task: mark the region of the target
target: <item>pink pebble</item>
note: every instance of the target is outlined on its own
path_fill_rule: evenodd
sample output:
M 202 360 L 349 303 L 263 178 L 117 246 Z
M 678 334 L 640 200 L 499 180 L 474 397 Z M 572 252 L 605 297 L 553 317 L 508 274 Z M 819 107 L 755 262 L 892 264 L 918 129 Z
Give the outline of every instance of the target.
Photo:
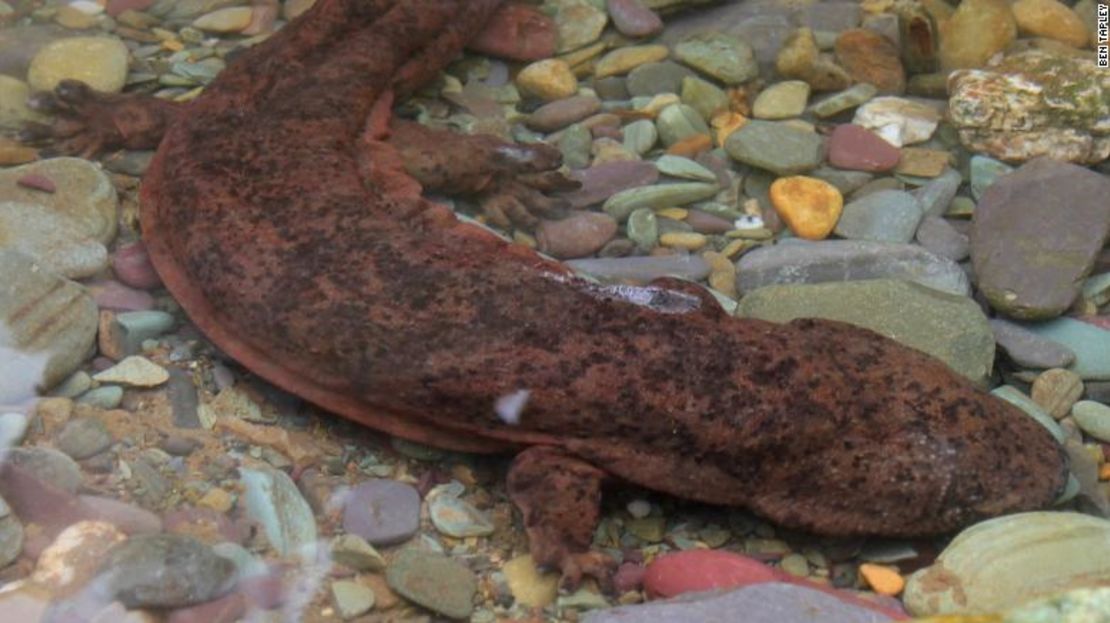
M 57 191 L 56 184 L 51 180 L 43 175 L 35 173 L 28 173 L 18 178 L 16 183 L 20 186 L 49 193 L 53 193 Z
M 120 312 L 148 310 L 154 308 L 154 299 L 149 293 L 128 287 L 116 281 L 109 280 L 92 283 L 87 286 L 100 309 Z
M 112 264 L 114 272 L 121 282 L 132 287 L 142 289 L 152 289 L 160 287 L 162 283 L 150 260 L 149 256 L 142 242 L 136 242 L 120 246 L 112 257 Z
M 127 10 L 140 12 L 145 10 L 154 4 L 156 0 L 108 0 L 106 7 L 106 13 L 110 16 L 115 17 Z
M 689 592 L 697 592 L 722 588 L 734 588 L 779 580 L 782 574 L 774 569 L 747 556 L 716 550 L 689 550 L 660 556 L 648 567 L 644 576 L 644 587 L 650 595 L 666 598 Z
M 646 571 L 642 564 L 626 562 L 620 565 L 613 578 L 614 586 L 618 593 L 624 593 L 630 591 L 639 589 L 643 583 L 644 578 Z
M 166 623 L 233 623 L 239 620 L 247 613 L 247 601 L 243 593 L 232 593 L 223 597 L 196 605 L 172 611 L 165 619 Z
M 1110 330 L 1110 316 L 1102 315 L 1084 315 L 1076 317 L 1076 319 L 1100 328 L 1106 330 Z
M 872 172 L 888 171 L 896 167 L 900 159 L 900 150 L 887 142 L 876 134 L 860 126 L 852 124 L 841 124 L 833 131 L 828 142 L 828 161 L 832 166 L 844 169 Z

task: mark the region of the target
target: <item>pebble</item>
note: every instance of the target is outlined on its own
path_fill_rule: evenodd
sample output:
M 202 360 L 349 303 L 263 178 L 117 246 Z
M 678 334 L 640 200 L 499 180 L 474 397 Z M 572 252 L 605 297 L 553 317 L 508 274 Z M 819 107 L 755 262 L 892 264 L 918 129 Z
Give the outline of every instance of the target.
M 658 62 L 648 63 L 638 66 L 629 73 L 626 80 L 626 87 L 630 95 L 636 97 L 679 93 L 683 80 L 696 76 L 694 72 L 686 67 L 669 60 Z
M 659 243 L 663 246 L 684 249 L 690 251 L 695 251 L 704 247 L 708 243 L 708 238 L 702 234 L 691 232 L 666 232 L 659 235 Z
M 473 610 L 473 598 L 477 590 L 477 579 L 473 573 L 453 560 L 438 554 L 412 549 L 404 549 L 396 556 L 386 571 L 386 579 L 391 589 L 419 605 L 451 618 L 460 619 L 469 617 Z
M 727 85 L 738 85 L 757 76 L 759 71 L 752 47 L 739 38 L 722 32 L 703 32 L 691 36 L 674 46 L 675 57 L 682 62 L 710 76 Z
M 74 37 L 56 40 L 40 49 L 31 60 L 26 79 L 33 91 L 51 91 L 63 79 L 77 79 L 99 91 L 113 93 L 121 91 L 126 81 L 129 59 L 129 50 L 121 40 L 114 37 L 97 36 L 93 37 Z
M 1085 322 L 1068 317 L 1061 317 L 1050 321 L 1035 323 L 1025 323 L 1020 325 L 1043 339 L 1047 339 L 1075 354 L 1075 361 L 1066 368 L 1077 373 L 1085 380 L 1110 380 L 1110 331 Z
M 661 174 L 673 177 L 696 181 L 715 183 L 718 179 L 714 172 L 689 158 L 672 155 L 662 155 L 653 163 Z
M 774 209 L 794 234 L 802 239 L 819 240 L 826 238 L 832 231 L 841 215 L 843 207 L 843 199 L 839 190 L 827 182 L 815 178 L 803 176 L 781 177 L 770 186 L 769 196 Z
M 27 106 L 27 100 L 31 93 L 29 85 L 15 77 L 0 74 L 0 128 L 12 130 L 19 130 L 27 121 L 44 121 L 44 117 Z
M 818 118 L 827 118 L 857 107 L 875 97 L 879 92 L 873 84 L 861 83 L 852 86 L 838 93 L 832 94 L 813 104 L 810 109 Z
M 108 449 L 113 441 L 112 437 L 106 427 L 100 420 L 90 417 L 83 417 L 73 419 L 66 423 L 59 432 L 56 441 L 59 450 L 77 460 L 82 460 L 93 456 Z
M 716 550 L 696 549 L 659 556 L 649 565 L 644 576 L 644 588 L 651 596 L 668 598 L 683 594 L 716 589 L 735 588 L 763 582 L 770 582 L 780 578 L 779 572 L 753 558 L 734 553 Z
M 315 548 L 318 530 L 312 510 L 292 480 L 286 473 L 276 469 L 252 469 L 240 468 L 240 481 L 244 489 L 242 500 L 247 515 L 260 524 L 271 546 L 281 555 L 299 555 L 307 559 L 311 558 Z
M 990 58 L 1010 45 L 1017 36 L 1017 25 L 1007 0 L 970 0 L 959 5 L 951 17 L 945 23 L 940 41 L 938 56 L 943 70 L 983 67 Z
M 1011 317 L 1028 320 L 1053 318 L 1065 312 L 1076 298 L 1104 243 L 1110 226 L 1110 204 L 1105 200 L 1110 193 L 1110 179 L 1080 166 L 1039 157 L 1027 163 L 990 186 L 977 206 L 973 220 L 971 257 L 979 288 L 994 309 Z M 1052 235 L 1045 235 L 1045 223 L 1052 223 Z
M 631 46 L 615 49 L 599 59 L 594 69 L 594 77 L 600 79 L 611 76 L 626 74 L 635 68 L 646 63 L 658 62 L 668 58 L 670 51 L 665 45 L 644 45 L 642 46 Z
M 46 483 L 64 492 L 75 493 L 82 480 L 80 467 L 67 455 L 55 449 L 44 447 L 36 447 L 24 448 L 18 447 L 9 449 L 6 455 L 6 460 L 21 468 L 36 480 Z M 9 497 L 8 502 L 15 504 L 15 500 Z
M 13 514 L 10 508 L 4 500 L 0 497 L 0 568 L 6 567 L 18 558 L 23 551 L 24 533 L 24 528 L 18 517 Z
M 363 538 L 354 534 L 346 534 L 335 537 L 331 544 L 331 553 L 334 561 L 357 571 L 368 571 L 375 572 L 384 570 L 386 566 L 385 558 Z
M 808 83 L 798 80 L 787 80 L 771 85 L 759 93 L 752 105 L 752 116 L 758 119 L 773 120 L 784 119 L 800 116 L 805 109 L 810 93 L 810 87 Z
M 932 135 L 940 120 L 940 115 L 935 108 L 912 100 L 890 96 L 872 98 L 857 109 L 852 122 L 873 131 L 893 146 L 898 147 L 927 141 Z
M 79 521 L 63 529 L 40 554 L 30 578 L 32 582 L 50 587 L 55 596 L 65 596 L 79 590 L 98 575 L 105 560 L 113 549 L 128 537 L 109 523 L 90 521 Z
M 153 266 L 142 242 L 135 242 L 119 246 L 112 256 L 112 269 L 119 281 L 131 287 L 143 290 L 148 290 L 161 287 L 162 283 L 160 278 Z
M 244 30 L 251 24 L 253 11 L 251 7 L 242 6 L 240 7 L 228 7 L 216 10 L 198 17 L 192 21 L 192 26 L 202 31 L 216 33 L 236 33 Z
M 962 182 L 959 172 L 953 169 L 947 169 L 935 178 L 913 192 L 918 199 L 926 217 L 932 216 L 937 217 L 945 215 L 956 194 L 958 189 Z
M 668 147 L 676 146 L 684 141 L 698 137 L 709 137 L 709 127 L 699 113 L 691 107 L 679 103 L 668 106 L 661 110 L 656 119 L 656 126 L 661 142 Z
M 946 219 L 935 216 L 926 216 L 918 226 L 915 236 L 916 241 L 924 248 L 935 254 L 958 262 L 968 258 L 970 251 L 970 243 L 967 235 L 955 229 Z
M 1059 424 L 1034 401 L 1018 389 L 1009 385 L 1002 385 L 992 390 L 991 394 L 1008 402 L 1022 411 L 1043 426 L 1059 443 L 1064 444 L 1066 434 Z
M 191 537 L 180 535 L 163 534 L 133 536 L 114 547 L 108 554 L 104 567 L 107 592 L 130 608 L 174 608 L 202 603 L 218 597 L 227 591 L 234 569 L 232 562 L 214 553 L 210 547 Z
M 715 184 L 685 182 L 647 186 L 624 190 L 613 195 L 606 200 L 603 206 L 603 210 L 619 222 L 624 222 L 633 211 L 639 208 L 663 209 L 670 207 L 684 205 L 711 198 L 717 193 L 719 187 Z
M 32 259 L 19 252 L 0 248 L 0 274 L 5 275 L 5 296 L 0 297 L 0 404 L 18 404 L 34 396 L 38 387 L 49 388 L 62 381 L 83 364 L 94 341 L 97 324 L 96 305 L 81 286 L 38 267 Z
M 655 212 L 649 208 L 639 208 L 631 212 L 626 223 L 626 234 L 630 240 L 636 243 L 637 249 L 645 253 L 649 251 L 657 245 L 659 233 L 658 222 Z
M 77 403 L 107 410 L 118 408 L 122 402 L 124 392 L 123 388 L 117 385 L 102 385 L 86 392 L 77 399 Z
M 1039 369 L 1057 368 L 1069 366 L 1075 359 L 1075 353 L 1061 344 L 1042 337 L 1022 326 L 1000 318 L 994 318 L 990 321 L 998 345 L 1002 348 L 1017 365 L 1028 368 Z
M 551 102 L 571 97 L 578 91 L 578 81 L 570 67 L 565 61 L 558 59 L 544 59 L 525 66 L 516 76 L 516 83 L 522 93 L 536 97 L 544 102 Z
M 608 16 L 602 8 L 592 3 L 578 0 L 559 0 L 552 3 L 556 9 L 555 18 L 555 23 L 558 29 L 558 44 L 557 52 L 562 53 L 578 49 L 590 44 L 599 38 L 608 21 Z
M 374 479 L 361 483 L 350 490 L 344 507 L 343 526 L 346 532 L 360 536 L 373 545 L 391 545 L 410 539 L 419 527 L 421 499 L 416 489 L 404 483 L 381 479 Z
M 494 525 L 487 515 L 466 501 L 452 494 L 446 492 L 438 493 L 434 490 L 428 494 L 428 512 L 434 526 L 441 533 L 451 537 L 460 538 L 487 536 L 493 533 Z
M 901 156 L 897 166 L 894 170 L 897 174 L 909 176 L 928 178 L 934 178 L 942 174 L 949 166 L 952 160 L 952 154 L 946 150 L 906 147 L 901 150 Z
M 657 168 L 649 162 L 637 161 L 624 161 L 598 164 L 586 169 L 571 172 L 570 177 L 581 184 L 581 189 L 560 195 L 573 208 L 582 208 L 591 206 L 606 200 L 619 192 L 633 188 L 652 185 L 657 181 L 659 176 Z M 648 124 L 655 133 L 653 122 L 642 120 Z
M 696 76 L 688 76 L 683 79 L 680 93 L 682 102 L 694 109 L 706 120 L 712 120 L 716 114 L 729 110 L 729 99 L 725 91 L 713 84 Z
M 21 413 L 0 413 L 0 453 L 6 453 L 9 449 L 14 447 L 21 443 L 27 431 L 29 420 L 27 416 Z
M 892 170 L 898 165 L 901 155 L 900 150 L 869 130 L 855 124 L 840 124 L 834 130 L 828 139 L 828 160 L 831 165 L 842 169 L 857 170 L 872 172 L 882 172 Z
M 737 161 L 772 172 L 781 176 L 794 175 L 807 172 L 821 164 L 824 156 L 822 138 L 814 132 L 799 129 L 783 123 L 758 120 L 753 120 L 731 134 L 726 141 L 724 147 L 728 154 Z
M 726 592 L 712 592 L 682 600 L 652 602 L 647 604 L 623 606 L 589 613 L 582 619 L 583 623 L 655 623 L 659 621 L 735 621 L 738 613 L 742 613 L 744 623 L 800 623 L 814 621 L 825 623 L 875 623 L 904 618 L 896 610 L 883 608 L 837 590 L 782 582 L 765 582 Z
M 78 501 L 87 509 L 89 517 L 93 520 L 112 524 L 125 534 L 154 534 L 162 531 L 163 525 L 162 518 L 152 512 L 135 505 L 112 498 L 92 495 L 78 495 Z
M 869 28 L 855 28 L 841 32 L 836 40 L 834 49 L 837 60 L 844 67 L 855 82 L 874 85 L 879 93 L 886 95 L 901 95 L 906 89 L 906 74 L 902 64 L 898 47 L 887 38 Z
M 660 33 L 663 29 L 663 22 L 657 14 L 645 5 L 642 0 L 610 0 L 607 4 L 607 9 L 617 31 L 626 36 L 636 38 L 649 37 Z
M 597 97 L 590 95 L 580 95 L 548 103 L 538 109 L 526 118 L 525 122 L 528 127 L 534 130 L 544 132 L 552 132 L 566 127 L 573 123 L 580 121 L 599 111 L 601 104 Z
M 1110 443 L 1110 407 L 1105 404 L 1091 400 L 1083 400 L 1074 403 L 1071 409 L 1071 414 L 1082 430 L 1088 435 L 1104 443 Z
M 917 199 L 911 193 L 895 190 L 882 190 L 854 200 L 846 204 L 834 230 L 837 235 L 850 239 L 903 243 L 910 242 L 913 238 L 923 215 Z
M 710 274 L 710 268 L 702 257 L 695 255 L 671 255 L 656 257 L 626 257 L 574 260 L 565 263 L 576 272 L 587 274 L 603 282 L 644 284 L 660 277 L 672 276 L 694 281 L 705 279 Z
M 121 312 L 149 310 L 154 307 L 154 299 L 149 293 L 127 287 L 114 280 L 91 282 L 85 285 L 99 308 L 103 311 L 117 311 Z
M 880 595 L 894 596 L 902 592 L 905 585 L 905 580 L 896 570 L 889 567 L 872 563 L 864 563 L 859 566 L 859 573 L 870 588 Z
M 560 259 L 569 259 L 590 256 L 596 253 L 617 233 L 618 223 L 611 215 L 593 212 L 576 212 L 559 221 L 543 220 L 536 229 L 536 238 L 539 244 L 539 251 Z
M 1031 385 L 1031 398 L 1055 419 L 1059 420 L 1068 415 L 1072 407 L 1080 398 L 1083 394 L 1084 390 L 1082 379 L 1072 371 L 1060 368 L 1053 368 L 1040 373 Z
M 101 354 L 113 360 L 121 360 L 126 357 L 140 353 L 144 342 L 158 337 L 170 331 L 175 323 L 174 316 L 166 312 L 150 310 L 144 311 L 125 312 L 116 314 L 106 311 L 100 313 L 98 344 Z
M 352 580 L 335 580 L 331 586 L 332 599 L 340 616 L 345 620 L 353 619 L 369 612 L 375 604 L 375 594 L 371 588 Z
M 933 565 L 914 573 L 908 581 L 903 598 L 907 609 L 916 616 L 963 613 L 981 614 L 999 611 L 1067 589 L 1104 584 L 1110 580 L 1110 521 L 1077 513 L 1057 512 L 1029 512 L 1001 517 L 976 524 L 960 533 L 944 550 Z
M 133 355 L 125 358 L 117 364 L 94 375 L 94 380 L 104 383 L 115 383 L 132 387 L 154 387 L 166 382 L 169 378 L 169 374 L 166 369 L 141 356 Z
M 970 178 L 969 187 L 975 200 L 980 200 L 984 193 L 989 188 L 1000 178 L 1014 171 L 1015 167 L 989 157 L 977 154 L 971 157 L 969 163 L 969 172 Z
M 1055 40 L 1076 48 L 1086 47 L 1089 38 L 1089 34 L 1085 25 L 1076 13 L 1066 5 L 1054 0 L 1019 0 L 1010 6 L 1019 32 L 1023 34 Z
M 553 603 L 558 595 L 559 575 L 551 572 L 541 573 L 531 556 L 526 554 L 514 558 L 506 562 L 501 569 L 509 589 L 517 603 L 529 608 L 544 608 Z
M 658 140 L 658 131 L 653 121 L 644 119 L 646 120 L 638 120 L 622 128 L 623 142 L 624 147 L 630 151 L 642 156 L 652 149 Z
M 852 79 L 846 70 L 821 54 L 812 30 L 808 28 L 798 28 L 788 37 L 779 50 L 775 59 L 775 67 L 780 75 L 787 78 L 795 78 L 805 81 L 816 91 L 838 91 L 846 89 L 852 84 Z
M 994 364 L 994 340 L 986 316 L 970 298 L 957 297 L 909 282 L 885 279 L 854 282 L 767 286 L 749 293 L 741 301 L 736 315 L 784 323 L 796 318 L 815 317 L 843 321 L 870 329 L 944 361 L 955 371 L 984 386 Z
M 970 286 L 966 275 L 960 267 L 951 260 L 937 256 L 916 245 L 863 241 L 828 240 L 814 243 L 782 244 L 756 249 L 742 256 L 738 262 L 738 287 L 741 292 L 750 292 L 768 285 L 795 283 L 819 283 L 833 281 L 859 281 L 873 279 L 898 279 L 910 281 L 944 292 L 962 296 L 970 294 Z

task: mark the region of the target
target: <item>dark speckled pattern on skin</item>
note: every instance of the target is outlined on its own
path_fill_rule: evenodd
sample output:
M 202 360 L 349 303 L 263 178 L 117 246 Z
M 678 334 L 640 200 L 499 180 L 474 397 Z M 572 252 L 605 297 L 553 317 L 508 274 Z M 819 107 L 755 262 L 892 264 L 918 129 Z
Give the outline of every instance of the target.
M 829 534 L 920 535 L 948 531 L 989 516 L 1045 506 L 1064 485 L 1066 470 L 1062 451 L 1044 429 L 1012 407 L 985 394 L 935 360 L 865 330 L 829 321 L 803 320 L 783 326 L 728 317 L 709 295 L 691 286 L 662 282 L 654 296 L 671 304 L 639 304 L 615 288 L 603 288 L 569 275 L 565 268 L 458 221 L 414 192 L 412 181 L 393 164 L 392 148 L 360 136 L 375 103 L 392 84 L 403 95 L 443 66 L 499 3 L 491 0 L 413 0 L 409 2 L 322 0 L 309 13 L 232 64 L 169 130 L 143 186 L 143 233 L 159 273 L 199 327 L 227 352 L 264 377 L 351 419 L 415 440 L 465 450 L 486 452 L 538 443 L 563 449 L 542 459 L 576 457 L 621 478 L 675 495 L 713 503 L 744 505 L 784 525 Z M 584 517 L 558 506 L 583 503 L 556 487 L 535 498 L 523 484 L 514 497 L 533 524 Z M 565 565 L 567 554 L 584 549 L 572 525 L 540 534 L 529 529 L 542 562 Z M 524 388 L 531 393 L 518 424 L 509 426 L 494 413 L 496 398 Z

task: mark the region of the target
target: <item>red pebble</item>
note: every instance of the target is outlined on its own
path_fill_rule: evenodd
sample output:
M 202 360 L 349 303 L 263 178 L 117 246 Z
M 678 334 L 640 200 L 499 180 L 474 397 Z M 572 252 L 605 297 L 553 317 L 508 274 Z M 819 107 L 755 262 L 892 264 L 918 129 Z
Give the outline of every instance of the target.
M 613 580 L 614 586 L 618 593 L 624 593 L 630 591 L 639 589 L 643 582 L 646 571 L 642 564 L 630 562 L 626 562 L 621 564 L 614 575 Z
M 644 576 L 644 587 L 651 596 L 666 598 L 689 592 L 697 592 L 722 588 L 734 588 L 779 580 L 782 576 L 777 570 L 747 556 L 716 550 L 689 550 L 659 557 L 648 567 Z
M 144 290 L 158 288 L 162 283 L 150 260 L 149 256 L 142 242 L 136 242 L 119 247 L 112 258 L 112 264 L 113 270 L 120 281 L 129 286 Z
M 876 134 L 860 126 L 852 124 L 841 124 L 833 131 L 828 141 L 828 162 L 838 168 L 871 172 L 887 171 L 896 167 L 900 159 L 900 150 L 887 142 Z
M 105 10 L 108 15 L 114 17 L 128 10 L 139 12 L 144 11 L 155 3 L 156 0 L 108 0 Z
M 17 184 L 20 186 L 49 193 L 53 193 L 57 191 L 56 184 L 51 180 L 43 175 L 35 173 L 28 173 L 17 179 Z
M 554 55 L 557 45 L 557 33 L 553 19 L 530 6 L 512 3 L 504 5 L 488 20 L 481 33 L 468 44 L 469 49 L 477 52 L 514 60 L 528 61 L 544 59 Z

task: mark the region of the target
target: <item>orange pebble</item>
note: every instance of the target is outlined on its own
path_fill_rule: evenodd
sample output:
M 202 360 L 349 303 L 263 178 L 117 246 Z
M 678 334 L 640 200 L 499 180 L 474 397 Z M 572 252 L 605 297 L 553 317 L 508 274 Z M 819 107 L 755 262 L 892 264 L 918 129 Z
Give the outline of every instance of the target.
M 706 134 L 694 134 L 671 145 L 666 151 L 666 154 L 692 157 L 702 152 L 707 151 L 713 148 L 712 140 L 710 136 Z
M 1100 480 L 1110 480 L 1110 463 L 1103 463 L 1099 468 L 1098 476 Z
M 821 240 L 827 237 L 836 225 L 843 208 L 843 197 L 838 189 L 825 181 L 805 176 L 792 176 L 777 179 L 770 187 L 770 198 L 775 210 L 782 219 L 798 237 L 811 240 Z
M 718 145 L 723 145 L 730 134 L 744 126 L 749 120 L 742 115 L 734 112 L 723 111 L 714 115 L 711 120 L 711 124 L 714 129 L 716 140 Z
M 859 568 L 859 573 L 873 590 L 879 594 L 891 596 L 899 594 L 904 589 L 905 581 L 897 571 L 885 566 L 869 563 L 862 563 Z

